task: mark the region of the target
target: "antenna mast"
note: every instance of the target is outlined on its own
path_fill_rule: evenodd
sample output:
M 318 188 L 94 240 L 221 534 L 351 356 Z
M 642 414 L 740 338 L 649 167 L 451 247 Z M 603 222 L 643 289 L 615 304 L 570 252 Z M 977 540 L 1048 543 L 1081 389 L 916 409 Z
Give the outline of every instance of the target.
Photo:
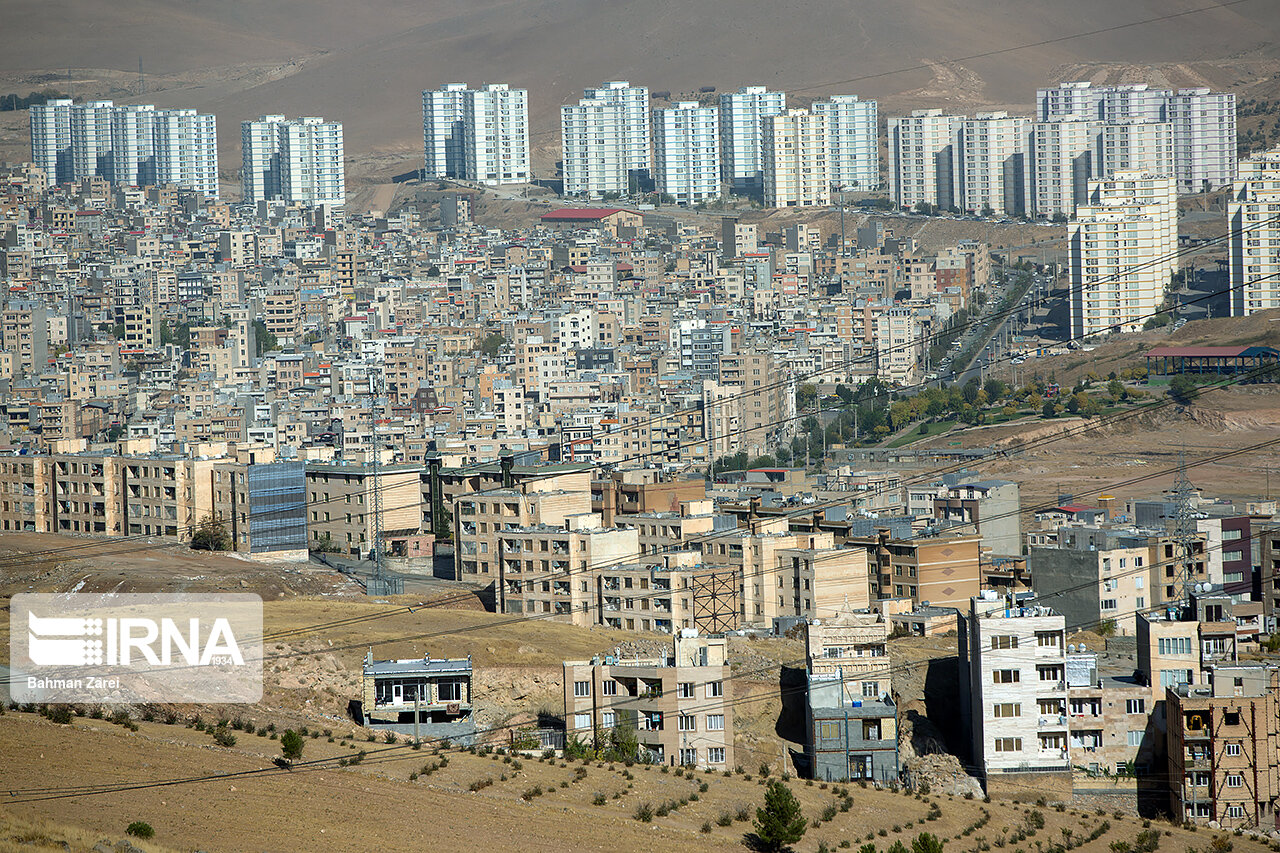
M 1193 503 L 1197 493 L 1186 475 L 1185 449 L 1179 453 L 1179 462 L 1173 489 L 1173 496 L 1175 505 L 1173 535 L 1177 565 L 1177 578 L 1181 587 L 1180 593 L 1188 608 L 1197 582 L 1194 566 L 1194 548 L 1199 536 Z

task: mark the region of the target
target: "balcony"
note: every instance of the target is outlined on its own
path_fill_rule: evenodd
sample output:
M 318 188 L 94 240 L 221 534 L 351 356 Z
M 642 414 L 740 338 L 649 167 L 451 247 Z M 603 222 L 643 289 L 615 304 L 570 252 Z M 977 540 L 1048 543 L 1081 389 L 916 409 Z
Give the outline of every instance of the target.
M 1047 727 L 1066 727 L 1068 723 L 1068 717 L 1064 715 L 1041 715 L 1038 720 L 1038 726 L 1042 728 Z

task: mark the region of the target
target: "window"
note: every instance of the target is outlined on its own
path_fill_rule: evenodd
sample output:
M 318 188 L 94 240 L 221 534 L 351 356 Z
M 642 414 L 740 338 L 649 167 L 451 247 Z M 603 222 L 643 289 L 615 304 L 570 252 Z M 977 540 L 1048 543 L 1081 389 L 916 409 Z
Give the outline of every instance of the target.
M 1182 684 L 1190 684 L 1192 680 L 1192 674 L 1190 670 L 1161 670 L 1161 687 L 1175 687 Z
M 1016 703 L 998 703 L 993 706 L 993 716 L 997 718 L 1010 717 L 1017 717 L 1021 715 L 1020 704 Z
M 617 719 L 616 712 L 612 711 L 606 711 L 601 713 L 601 722 L 602 728 L 611 729 L 617 724 Z
M 1240 716 L 1239 712 L 1228 711 L 1223 713 L 1223 726 L 1238 726 L 1240 723 Z
M 591 715 L 588 713 L 576 713 L 574 716 L 574 722 L 573 726 L 575 731 L 583 731 L 591 729 Z
M 1233 804 L 1227 806 L 1227 816 L 1233 818 L 1245 818 L 1245 808 L 1241 805 Z
M 695 695 L 695 685 L 691 682 L 680 682 L 677 686 L 677 697 L 681 699 L 692 699 Z
M 1243 787 L 1244 783 L 1243 775 L 1237 774 L 1227 774 L 1225 778 L 1226 787 L 1233 788 Z
M 1127 745 L 1133 747 L 1139 746 L 1141 745 L 1144 733 L 1143 731 L 1131 731 L 1133 730 L 1127 732 Z
M 1237 757 L 1241 755 L 1242 751 L 1242 747 L 1240 743 L 1226 743 L 1225 754 L 1228 756 Z
M 615 680 L 609 679 L 602 682 L 602 694 L 606 696 L 616 696 L 618 693 L 618 684 Z
M 724 714 L 710 714 L 706 716 L 707 728 L 708 731 L 724 731 Z
M 1036 637 L 1038 646 L 1042 648 L 1056 648 L 1060 646 L 1060 635 L 1055 632 L 1037 632 Z
M 824 740 L 831 740 L 840 737 L 840 724 L 837 722 L 820 722 L 820 738 Z
M 439 701 L 444 702 L 457 702 L 463 700 L 463 682 L 455 680 L 439 682 L 437 686 Z
M 878 698 L 880 694 L 878 681 L 866 681 L 862 683 L 862 696 L 865 698 Z
M 1118 609 L 1118 604 L 1116 599 L 1102 599 L 1100 602 L 1100 609 L 1105 611 L 1108 610 L 1114 610 Z
M 1015 635 L 997 635 L 991 637 L 991 649 L 1012 649 L 1018 647 L 1018 637 Z
M 1013 669 L 1006 669 L 1004 670 L 994 670 L 992 674 L 993 678 L 993 683 L 1016 683 L 1020 682 L 1020 671 Z
M 696 731 L 696 716 L 689 714 L 680 714 L 678 717 L 678 731 L 687 732 Z
M 590 681 L 574 681 L 574 697 L 579 698 L 588 697 L 590 694 Z
M 723 764 L 725 761 L 725 748 L 721 747 L 712 747 L 707 749 L 708 763 L 713 764 Z
M 1022 749 L 1022 738 L 995 738 L 995 752 L 1020 752 Z
M 708 698 L 722 697 L 724 694 L 723 689 L 723 685 L 721 681 L 707 682 L 707 687 L 706 694 Z
M 680 763 L 683 765 L 691 765 L 696 764 L 697 758 L 697 752 L 696 748 L 681 748 L 679 753 L 680 755 Z
M 1159 638 L 1158 642 L 1158 653 L 1162 655 L 1188 655 L 1192 653 L 1192 641 L 1190 637 Z
M 1138 699 L 1130 699 L 1126 701 L 1126 713 L 1131 714 L 1140 714 L 1145 713 L 1145 700 L 1140 698 Z

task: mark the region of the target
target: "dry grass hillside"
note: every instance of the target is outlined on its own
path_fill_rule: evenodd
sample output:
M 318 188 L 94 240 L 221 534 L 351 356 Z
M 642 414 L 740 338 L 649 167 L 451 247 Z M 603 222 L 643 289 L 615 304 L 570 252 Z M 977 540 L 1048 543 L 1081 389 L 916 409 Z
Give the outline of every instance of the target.
M 82 96 L 94 94 L 216 111 L 225 173 L 230 177 L 238 166 L 239 122 L 265 112 L 321 114 L 344 121 L 355 184 L 368 174 L 381 180 L 414 167 L 420 145 L 420 90 L 456 80 L 500 80 L 529 88 L 539 171 L 548 174 L 558 152 L 558 106 L 603 80 L 628 78 L 659 91 L 690 92 L 707 85 L 729 90 L 752 80 L 783 88 L 800 99 L 846 90 L 881 99 L 886 109 L 932 106 L 1028 105 L 1035 86 L 1061 79 L 1146 79 L 1155 83 L 1212 85 L 1240 90 L 1275 85 L 1280 19 L 1268 0 L 1253 0 L 1134 27 L 1112 28 L 1205 6 L 1197 0 L 1073 0 L 1057 4 L 1028 0 L 939 0 L 889 5 L 875 0 L 808 0 L 790 4 L 755 4 L 748 15 L 728 0 L 704 0 L 693 5 L 661 0 L 640 5 L 574 0 L 489 0 L 430 3 L 378 0 L 353 5 L 332 0 L 206 0 L 200 3 L 157 0 L 10 0 L 0 30 L 0 92 L 60 87 Z M 25 114 L 0 114 L 0 157 L 21 157 L 26 144 Z M 968 60 L 962 58 L 1039 42 L 1039 46 Z M 140 56 L 146 72 L 145 94 L 140 93 L 136 70 Z M 1093 36 L 1055 40 L 1085 30 Z
M 647 851 L 655 849 L 740 850 L 765 787 L 757 766 L 746 766 L 741 773 L 665 772 L 650 767 L 544 761 L 535 757 L 486 755 L 349 741 L 339 730 L 334 743 L 323 737 L 307 741 L 302 764 L 291 772 L 272 767 L 277 742 L 243 733 L 233 747 L 213 746 L 207 736 L 179 725 L 143 722 L 135 733 L 103 721 L 81 718 L 60 727 L 32 713 L 9 712 L 0 717 L 0 750 L 6 755 L 5 784 L 11 794 L 0 807 L 0 850 L 55 849 L 86 850 L 91 837 L 120 838 L 127 823 L 141 819 L 154 826 L 156 845 L 184 850 L 396 850 L 424 838 L 438 850 L 509 849 L 516 839 L 521 850 L 582 850 Z M 1206 849 L 1214 834 L 1204 829 L 1196 833 L 1161 822 L 1146 824 L 1130 814 L 1057 808 L 1029 785 L 1021 804 L 964 799 L 936 793 L 922 796 L 850 786 L 846 788 L 788 781 L 811 825 L 795 849 L 803 852 L 871 844 L 879 851 L 928 831 L 944 839 L 947 851 L 1037 849 L 1069 839 L 1085 853 L 1104 853 L 1114 841 L 1132 842 L 1153 829 L 1161 850 Z M 198 777 L 203 781 L 41 801 L 33 790 L 97 784 L 122 779 L 172 782 Z M 1269 848 L 1248 837 L 1235 837 L 1232 849 L 1243 852 Z M 357 767 L 336 765 L 362 750 L 368 754 Z M 75 755 L 75 762 L 49 762 L 52 755 Z

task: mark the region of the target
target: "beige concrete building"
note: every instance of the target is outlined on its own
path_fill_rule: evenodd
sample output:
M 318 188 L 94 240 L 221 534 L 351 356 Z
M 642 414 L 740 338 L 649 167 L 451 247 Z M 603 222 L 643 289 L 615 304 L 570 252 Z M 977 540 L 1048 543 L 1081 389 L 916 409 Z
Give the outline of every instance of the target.
M 307 521 L 310 548 L 326 542 L 345 555 L 367 556 L 374 547 L 374 477 L 371 465 L 311 464 L 306 469 Z M 416 465 L 386 465 L 381 470 L 382 532 L 387 553 L 396 550 L 396 541 L 419 535 L 421 520 L 421 467 Z
M 502 555 L 512 553 L 503 549 L 503 534 L 515 530 L 533 527 L 562 527 L 569 517 L 591 512 L 590 491 L 542 491 L 526 494 L 517 489 L 497 489 L 478 495 L 461 497 L 453 502 L 453 513 L 455 552 L 455 579 L 485 582 L 497 579 L 501 572 Z
M 762 119 L 761 142 L 765 207 L 826 206 L 830 204 L 830 186 L 828 163 L 827 116 L 795 109 Z
M 566 730 L 570 736 L 602 745 L 613 727 L 635 728 L 642 755 L 655 763 L 725 769 L 735 766 L 733 686 L 727 655 L 727 640 L 678 635 L 674 638 L 672 652 L 659 657 L 627 659 L 609 657 L 564 662 L 564 702 Z

